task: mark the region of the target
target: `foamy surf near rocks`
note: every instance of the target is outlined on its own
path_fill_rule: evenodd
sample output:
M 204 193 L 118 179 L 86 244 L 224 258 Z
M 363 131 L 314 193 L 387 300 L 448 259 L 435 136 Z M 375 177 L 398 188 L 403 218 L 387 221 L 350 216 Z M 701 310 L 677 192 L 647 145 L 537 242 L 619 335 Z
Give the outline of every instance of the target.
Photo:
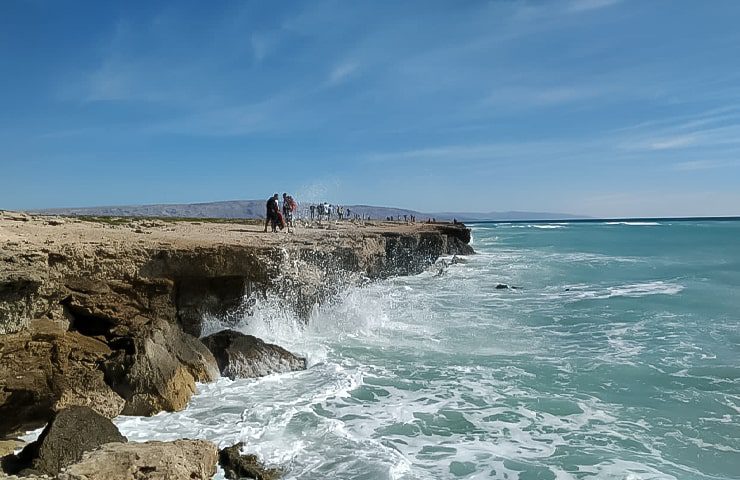
M 225 330 L 205 337 L 202 341 L 215 357 L 222 375 L 231 379 L 259 377 L 275 373 L 280 373 L 306 369 L 306 360 L 293 354 L 280 346 L 267 343 L 256 337 L 231 330 Z

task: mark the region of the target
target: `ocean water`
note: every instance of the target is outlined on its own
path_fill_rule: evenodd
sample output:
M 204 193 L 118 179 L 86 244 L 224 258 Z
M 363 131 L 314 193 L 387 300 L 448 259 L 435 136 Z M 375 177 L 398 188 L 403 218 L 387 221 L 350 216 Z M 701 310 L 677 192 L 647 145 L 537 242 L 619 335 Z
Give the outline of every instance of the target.
M 226 446 L 242 440 L 267 463 L 284 466 L 288 479 L 725 479 L 740 478 L 740 221 L 659 221 L 531 224 L 473 224 L 474 247 L 478 253 L 446 268 L 440 265 L 421 275 L 384 281 L 346 290 L 328 305 L 314 311 L 307 326 L 300 323 L 274 299 L 259 300 L 254 317 L 242 319 L 237 328 L 307 356 L 310 367 L 306 371 L 238 381 L 224 380 L 201 386 L 186 411 L 147 418 L 121 417 L 115 422 L 131 440 L 206 438 Z M 519 289 L 496 289 L 497 284 L 515 285 Z M 222 327 L 217 320 L 208 326 L 214 331 Z

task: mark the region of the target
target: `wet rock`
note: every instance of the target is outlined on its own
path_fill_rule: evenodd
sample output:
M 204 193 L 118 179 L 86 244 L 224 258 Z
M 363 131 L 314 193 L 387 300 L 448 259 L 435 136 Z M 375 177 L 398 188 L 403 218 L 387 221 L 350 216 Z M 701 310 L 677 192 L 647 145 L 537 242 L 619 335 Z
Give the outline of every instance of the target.
M 4 457 L 7 455 L 12 455 L 15 451 L 20 449 L 25 446 L 26 442 L 17 438 L 7 438 L 5 439 L 0 439 L 0 458 Z
M 94 451 L 86 453 L 79 462 L 66 468 L 58 477 L 59 480 L 150 480 L 179 479 L 203 480 L 212 478 L 216 472 L 217 448 L 213 443 L 201 440 L 178 440 L 173 442 L 117 443 L 106 444 Z
M 162 411 L 178 411 L 184 409 L 195 390 L 195 382 L 209 382 L 218 378 L 218 367 L 212 354 L 198 339 L 185 333 L 177 326 L 164 321 L 149 324 L 141 336 L 127 339 L 128 344 L 118 351 L 105 365 L 107 383 L 127 401 L 122 413 L 126 415 L 152 415 Z
M 466 255 L 473 254 L 474 250 L 469 244 L 471 240 L 471 234 L 470 229 L 461 223 L 447 224 L 438 226 L 438 230 L 446 237 L 447 248 L 446 246 L 446 253 L 452 255 Z
M 508 289 L 515 290 L 521 288 L 517 286 L 511 286 L 507 284 L 506 284 L 498 283 L 495 288 L 498 290 L 510 290 Z
M 206 337 L 201 340 L 214 355 L 218 364 L 221 374 L 232 379 L 258 377 L 271 374 L 306 369 L 306 360 L 296 356 L 279 346 L 267 343 L 256 337 L 231 330 L 225 330 Z
M 239 308 L 248 289 L 248 282 L 244 276 L 221 276 L 209 278 L 183 278 L 178 281 L 177 296 L 178 320 L 184 331 L 197 337 L 202 334 L 202 320 L 206 314 L 215 315 L 222 318 L 226 316 L 228 312 Z
M 112 422 L 88 407 L 72 407 L 58 413 L 49 423 L 36 441 L 26 446 L 14 459 L 4 459 L 3 466 L 6 471 L 13 474 L 31 472 L 52 475 L 56 475 L 63 468 L 81 460 L 84 452 L 90 451 L 106 443 L 127 441 Z
M 282 474 L 282 470 L 275 468 L 267 468 L 261 463 L 256 455 L 241 453 L 244 444 L 240 442 L 235 445 L 223 449 L 219 451 L 219 464 L 224 470 L 225 476 L 229 479 L 237 480 L 241 479 L 272 480 L 280 478 Z

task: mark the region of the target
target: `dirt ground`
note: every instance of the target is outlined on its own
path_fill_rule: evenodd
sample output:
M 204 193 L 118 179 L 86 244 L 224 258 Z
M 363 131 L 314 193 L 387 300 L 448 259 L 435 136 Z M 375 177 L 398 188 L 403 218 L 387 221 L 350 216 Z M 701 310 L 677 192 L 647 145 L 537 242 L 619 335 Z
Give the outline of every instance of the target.
M 32 215 L 0 210 L 0 247 L 18 247 L 27 246 L 31 248 L 55 245 L 90 243 L 111 245 L 122 244 L 152 244 L 189 247 L 217 244 L 267 246 L 285 246 L 293 244 L 318 244 L 337 239 L 391 232 L 411 233 L 434 229 L 434 224 L 378 221 L 365 221 L 296 222 L 290 233 L 285 229 L 276 233 L 264 233 L 264 223 L 254 220 L 174 219 L 125 218 L 119 217 L 67 217 Z

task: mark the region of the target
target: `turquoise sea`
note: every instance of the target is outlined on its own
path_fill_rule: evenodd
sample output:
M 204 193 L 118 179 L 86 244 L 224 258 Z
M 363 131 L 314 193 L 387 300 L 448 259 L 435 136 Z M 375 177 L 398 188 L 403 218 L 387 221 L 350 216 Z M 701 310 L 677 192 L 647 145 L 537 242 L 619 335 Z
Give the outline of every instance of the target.
M 310 368 L 303 372 L 202 385 L 186 411 L 147 418 L 118 418 L 118 426 L 131 440 L 172 439 L 185 436 L 211 439 L 225 446 L 241 440 L 268 462 L 284 466 L 289 479 L 736 479 L 740 478 L 740 221 L 660 221 L 473 224 L 473 245 L 478 253 L 448 267 L 439 264 L 422 275 L 388 280 L 346 290 L 331 304 L 316 310 L 304 326 L 273 299 L 259 300 L 255 316 L 243 319 L 238 328 L 307 356 Z M 518 289 L 496 288 L 501 283 Z

